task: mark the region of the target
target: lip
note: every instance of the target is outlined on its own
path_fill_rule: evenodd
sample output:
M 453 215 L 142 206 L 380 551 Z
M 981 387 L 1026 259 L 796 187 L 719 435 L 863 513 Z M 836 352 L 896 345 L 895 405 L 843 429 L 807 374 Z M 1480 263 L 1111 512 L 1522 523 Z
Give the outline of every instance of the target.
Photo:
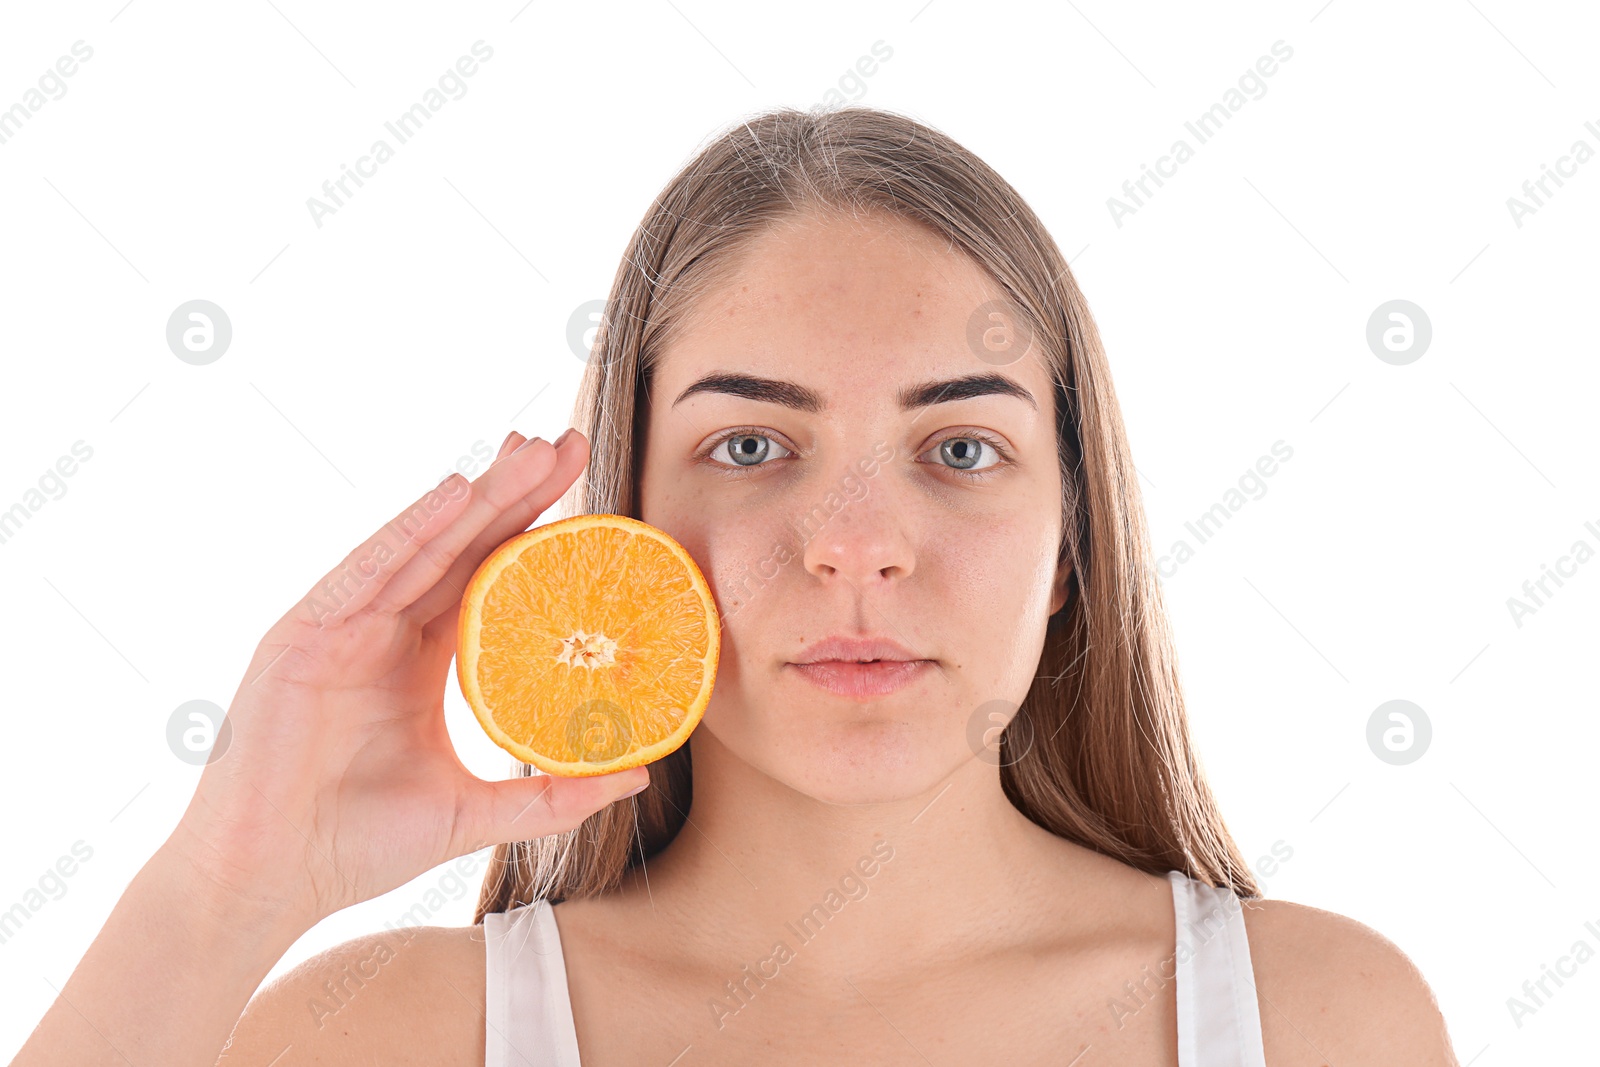
M 838 660 L 824 660 L 805 664 L 790 664 L 808 681 L 839 696 L 856 700 L 869 700 L 889 695 L 913 683 L 934 667 L 932 660 L 883 660 L 872 663 L 847 662 Z
M 792 661 L 797 665 L 806 665 L 827 661 L 853 663 L 870 660 L 914 662 L 924 659 L 903 645 L 889 638 L 876 636 L 861 638 L 835 635 L 810 644 Z
M 807 645 L 791 664 L 807 681 L 838 696 L 856 700 L 869 700 L 889 695 L 913 683 L 935 666 L 935 660 L 921 657 L 898 642 L 883 636 L 856 637 L 835 635 Z

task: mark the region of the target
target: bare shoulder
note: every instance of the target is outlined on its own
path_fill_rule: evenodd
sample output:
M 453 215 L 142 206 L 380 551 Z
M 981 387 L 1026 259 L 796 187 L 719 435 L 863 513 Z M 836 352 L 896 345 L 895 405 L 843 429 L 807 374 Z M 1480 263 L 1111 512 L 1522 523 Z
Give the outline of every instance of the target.
M 1397 945 L 1369 926 L 1340 914 L 1281 900 L 1246 901 L 1243 909 L 1262 1022 L 1263 1041 L 1268 1062 L 1285 1067 L 1319 1067 L 1330 1062 L 1345 1067 L 1405 1063 L 1419 1067 L 1458 1067 L 1436 999 L 1422 973 Z
M 419 1063 L 482 1067 L 485 1055 L 483 927 L 419 927 L 386 931 L 357 938 L 320 953 L 263 987 L 249 1004 L 219 1062 L 219 1067 L 284 1067 Z

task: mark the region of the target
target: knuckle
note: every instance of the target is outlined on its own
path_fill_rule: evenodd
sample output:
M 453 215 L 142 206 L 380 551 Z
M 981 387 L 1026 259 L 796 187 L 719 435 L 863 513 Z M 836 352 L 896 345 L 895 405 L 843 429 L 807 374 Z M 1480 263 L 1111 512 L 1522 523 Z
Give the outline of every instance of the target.
M 421 560 L 429 571 L 437 573 L 442 573 L 448 570 L 454 561 L 457 552 L 448 545 L 442 544 L 438 541 L 431 541 L 418 548 L 417 558 Z

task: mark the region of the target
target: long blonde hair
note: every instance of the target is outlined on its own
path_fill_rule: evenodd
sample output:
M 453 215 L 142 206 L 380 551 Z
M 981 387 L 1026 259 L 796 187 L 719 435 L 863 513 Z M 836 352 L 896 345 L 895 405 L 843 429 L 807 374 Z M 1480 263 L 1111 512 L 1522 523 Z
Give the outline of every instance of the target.
M 1060 558 L 1072 567 L 1066 605 L 1050 617 L 1036 679 L 1001 737 L 999 763 L 1004 794 L 1033 822 L 1064 838 L 1156 875 L 1174 869 L 1248 899 L 1261 896 L 1256 881 L 1227 829 L 1193 751 L 1133 463 L 1105 355 L 1088 306 L 1055 242 L 1015 189 L 952 138 L 905 115 L 852 105 L 832 110 L 779 108 L 735 123 L 704 147 L 665 185 L 631 238 L 605 305 L 571 421 L 591 442 L 591 462 L 560 503 L 561 512 L 637 515 L 639 455 L 655 359 L 698 296 L 719 283 L 748 239 L 806 206 L 845 212 L 887 211 L 929 227 L 975 260 L 1007 294 L 1053 373 L 1063 495 Z M 597 895 L 616 887 L 626 870 L 664 850 L 683 826 L 691 801 L 691 741 L 650 766 L 651 785 L 630 804 L 611 804 L 569 832 L 498 846 L 480 894 L 476 918 L 531 902 Z

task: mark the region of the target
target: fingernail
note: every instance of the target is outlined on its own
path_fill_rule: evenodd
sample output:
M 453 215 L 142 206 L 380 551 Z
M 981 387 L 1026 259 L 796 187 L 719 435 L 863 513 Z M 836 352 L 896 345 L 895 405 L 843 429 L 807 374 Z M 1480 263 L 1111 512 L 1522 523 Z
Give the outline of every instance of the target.
M 617 798 L 619 800 L 634 796 L 646 789 L 650 784 L 648 777 L 645 782 L 628 792 L 623 794 Z
M 570 437 L 573 432 L 574 428 L 570 427 L 556 438 L 553 443 L 555 447 L 559 448 L 562 443 Z
M 518 435 L 518 431 L 513 430 L 507 434 L 500 447 L 497 451 L 502 451 L 505 447 L 512 439 L 514 437 Z
M 542 438 L 536 436 L 527 440 L 515 450 L 511 454 L 515 454 L 527 448 L 542 439 Z

